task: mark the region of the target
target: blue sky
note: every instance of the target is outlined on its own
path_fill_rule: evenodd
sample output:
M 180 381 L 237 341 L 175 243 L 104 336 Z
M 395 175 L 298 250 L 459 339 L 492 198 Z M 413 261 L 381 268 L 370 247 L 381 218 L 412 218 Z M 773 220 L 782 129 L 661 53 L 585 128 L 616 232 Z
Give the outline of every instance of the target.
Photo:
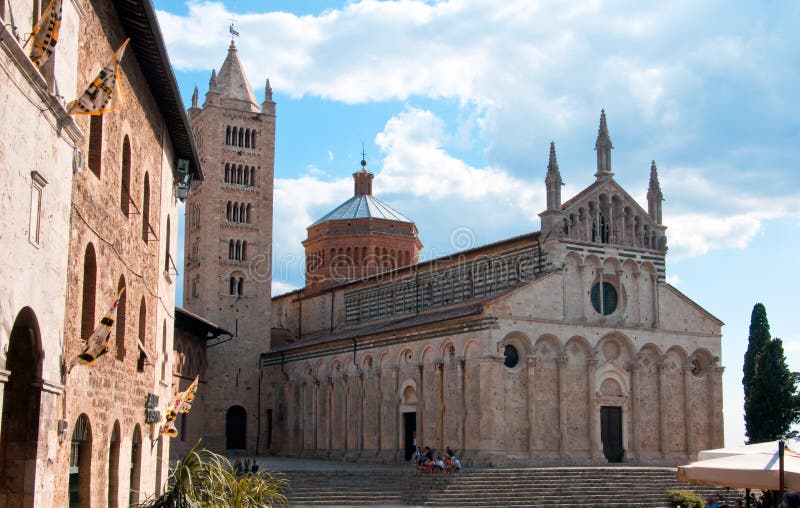
M 743 441 L 741 371 L 752 307 L 758 301 L 765 303 L 773 335 L 783 339 L 790 368 L 800 371 L 800 333 L 795 296 L 800 276 L 796 255 L 800 250 L 800 39 L 796 28 L 800 4 L 792 0 L 675 2 L 462 1 L 328 2 L 265 1 L 186 2 L 155 0 L 162 29 L 184 99 L 188 100 L 196 84 L 204 96 L 211 70 L 222 65 L 230 39 L 227 30 L 232 17 L 241 36 L 235 41 L 259 102 L 263 97 L 264 82 L 269 77 L 278 106 L 275 181 L 274 294 L 303 285 L 302 241 L 307 226 L 350 195 L 363 141 L 377 196 L 417 222 L 426 259 L 455 250 L 454 239 L 468 247 L 539 229 L 538 214 L 544 207 L 544 179 L 550 140 L 555 141 L 567 199 L 592 182 L 595 165 L 594 143 L 600 109 L 605 108 L 614 145 L 613 166 L 618 181 L 644 205 L 651 159 L 656 159 L 665 199 L 664 214 L 670 248 L 667 260 L 667 280 L 725 322 L 723 347 L 726 444 Z

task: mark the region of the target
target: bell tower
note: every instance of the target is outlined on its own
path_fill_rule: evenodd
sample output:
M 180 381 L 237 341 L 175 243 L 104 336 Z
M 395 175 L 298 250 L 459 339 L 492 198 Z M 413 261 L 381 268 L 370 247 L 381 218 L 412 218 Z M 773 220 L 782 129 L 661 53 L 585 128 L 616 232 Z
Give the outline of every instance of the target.
M 270 84 L 266 81 L 264 101 L 259 107 L 240 61 L 235 44 L 232 40 L 227 55 L 218 73 L 213 70 L 202 108 L 196 91 L 188 115 L 206 176 L 205 181 L 192 183 L 186 202 L 185 243 L 184 307 L 233 333 L 232 340 L 210 347 L 207 352 L 208 364 L 204 380 L 203 395 L 207 409 L 204 425 L 205 445 L 217 451 L 244 449 L 251 454 L 256 453 L 259 367 L 258 356 L 270 348 L 271 310 L 271 257 L 274 171 L 275 109 Z

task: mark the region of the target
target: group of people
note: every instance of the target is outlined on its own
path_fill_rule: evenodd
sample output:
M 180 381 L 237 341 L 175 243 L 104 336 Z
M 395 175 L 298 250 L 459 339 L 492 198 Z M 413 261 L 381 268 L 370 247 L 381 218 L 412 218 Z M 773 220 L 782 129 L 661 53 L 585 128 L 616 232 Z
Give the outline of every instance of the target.
M 252 473 L 255 474 L 259 469 L 259 465 L 255 457 L 254 459 L 253 457 L 252 464 L 249 458 L 246 458 L 244 462 L 240 459 L 238 457 L 233 466 L 233 470 L 237 476 L 241 476 Z
M 756 498 L 754 494 L 750 494 L 749 505 L 752 508 L 767 508 L 775 505 L 778 501 L 772 496 L 777 493 L 769 492 L 760 499 Z M 796 492 L 784 492 L 779 508 L 800 508 L 800 495 Z M 733 506 L 726 504 L 719 504 L 713 496 L 708 496 L 705 504 L 706 508 L 743 508 L 744 504 L 742 500 L 737 499 Z
M 443 453 L 441 452 L 436 453 L 427 446 L 423 449 L 418 445 L 412 457 L 412 462 L 415 467 L 415 476 L 419 476 L 425 473 L 453 473 L 461 470 L 462 466 L 460 461 L 455 455 L 448 445 Z

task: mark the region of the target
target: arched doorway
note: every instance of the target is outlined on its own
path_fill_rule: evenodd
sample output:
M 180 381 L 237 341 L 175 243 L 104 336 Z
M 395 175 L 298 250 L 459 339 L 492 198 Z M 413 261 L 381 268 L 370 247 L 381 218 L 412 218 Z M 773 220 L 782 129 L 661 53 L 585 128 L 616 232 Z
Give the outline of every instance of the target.
M 402 440 L 405 459 L 410 460 L 416 448 L 418 442 L 416 438 L 417 430 L 417 395 L 415 387 L 413 383 L 403 383 L 406 385 L 402 388 L 401 397 L 401 404 L 400 411 L 402 415 Z
M 141 459 L 142 457 L 142 448 L 141 444 L 142 440 L 140 427 L 137 423 L 132 437 L 131 450 L 131 461 L 129 499 L 129 505 L 138 505 L 140 498 Z
M 246 449 L 246 412 L 243 407 L 237 405 L 229 408 L 226 414 L 226 449 Z
M 81 414 L 77 420 L 72 434 L 70 454 L 69 475 L 69 508 L 83 508 L 91 506 L 91 472 L 92 438 L 90 422 L 86 414 Z
M 35 468 L 31 468 L 28 464 L 37 459 L 40 401 L 40 389 L 33 386 L 34 381 L 41 378 L 41 359 L 40 334 L 37 318 L 32 309 L 26 307 L 20 311 L 15 320 L 10 336 L 6 364 L 6 369 L 10 372 L 8 380 L 4 386 L 2 421 L 0 429 L 0 476 L 3 480 L 0 491 L 6 498 L 7 506 L 34 506 L 34 500 L 31 495 L 35 490 Z M 27 500 L 24 493 L 28 493 Z
M 117 508 L 119 496 L 119 469 L 120 447 L 120 426 L 118 421 L 115 421 L 110 440 L 108 468 L 108 508 Z

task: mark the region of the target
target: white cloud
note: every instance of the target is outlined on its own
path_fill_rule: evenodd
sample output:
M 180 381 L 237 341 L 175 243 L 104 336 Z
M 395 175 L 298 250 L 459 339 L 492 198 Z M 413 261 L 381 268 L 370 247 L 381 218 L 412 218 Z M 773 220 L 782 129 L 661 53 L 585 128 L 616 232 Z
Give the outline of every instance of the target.
M 666 282 L 671 285 L 676 287 L 678 286 L 680 282 L 680 278 L 676 275 L 666 276 Z
M 332 151 L 330 150 L 329 149 L 327 153 L 328 155 L 328 159 L 329 161 L 333 161 L 334 159 L 334 155 Z
M 275 296 L 287 293 L 295 290 L 300 288 L 297 286 L 293 285 L 281 280 L 277 280 L 273 279 L 272 284 L 272 295 Z

